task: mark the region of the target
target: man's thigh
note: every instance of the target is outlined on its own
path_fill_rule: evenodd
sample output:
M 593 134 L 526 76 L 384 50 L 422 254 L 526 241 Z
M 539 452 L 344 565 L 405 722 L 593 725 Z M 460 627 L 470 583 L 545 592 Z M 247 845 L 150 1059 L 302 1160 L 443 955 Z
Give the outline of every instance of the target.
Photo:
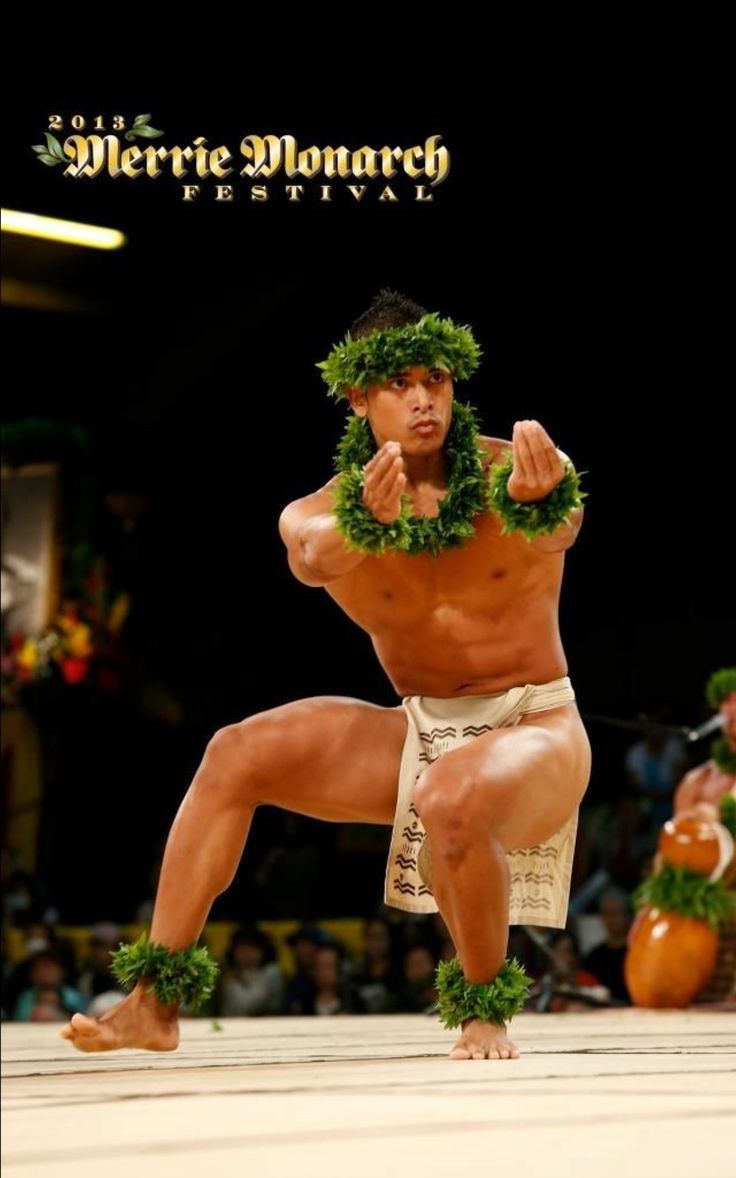
M 322 820 L 392 824 L 396 806 L 400 763 L 408 724 L 403 707 L 385 708 L 347 697 L 321 696 L 289 703 L 257 714 L 234 726 L 242 740 L 241 748 L 257 804 L 270 804 Z
M 505 850 L 509 851 L 538 844 L 550 838 L 576 810 L 586 790 L 590 773 L 590 746 L 575 703 L 569 703 L 556 708 L 524 715 L 517 726 L 496 729 L 441 757 L 434 767 L 441 767 L 449 783 L 462 781 L 464 804 L 475 815 L 479 828 L 488 820 Z

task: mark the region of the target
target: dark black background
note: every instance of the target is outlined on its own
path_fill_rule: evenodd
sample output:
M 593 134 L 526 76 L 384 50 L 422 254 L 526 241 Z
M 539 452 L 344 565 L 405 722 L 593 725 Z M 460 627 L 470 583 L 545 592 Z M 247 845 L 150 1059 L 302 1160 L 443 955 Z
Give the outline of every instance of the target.
M 70 920 L 100 914 L 88 895 L 125 916 L 211 731 L 252 712 L 315 693 L 347 694 L 389 705 L 398 702 L 363 635 L 325 594 L 298 584 L 289 573 L 276 526 L 283 505 L 326 481 L 345 411 L 329 402 L 315 366 L 381 286 L 391 286 L 473 328 L 486 353 L 480 372 L 459 392 L 478 407 L 487 433 L 508 437 L 516 418 L 537 417 L 585 474 L 589 497 L 585 528 L 567 559 L 561 626 L 581 709 L 625 717 L 664 703 L 677 724 L 698 721 L 706 675 L 733 657 L 732 601 L 725 568 L 732 541 L 732 417 L 725 412 L 722 367 L 725 313 L 713 271 L 720 244 L 713 164 L 685 95 L 673 85 L 663 102 L 656 86 L 575 90 L 560 82 L 531 95 L 521 80 L 485 101 L 456 83 L 450 103 L 433 88 L 386 104 L 302 90 L 291 100 L 277 87 L 127 86 L 32 77 L 6 99 L 4 205 L 119 227 L 130 237 L 127 249 L 108 255 L 5 239 L 5 273 L 57 286 L 89 306 L 83 314 L 5 309 L 6 421 L 41 415 L 88 426 L 99 496 L 98 531 L 134 596 L 127 641 L 138 668 L 180 701 L 185 722 L 173 731 L 114 706 L 101 728 L 74 705 L 63 723 L 65 759 L 47 808 L 46 869 Z M 293 134 L 301 144 L 412 145 L 437 132 L 452 154 L 452 170 L 429 204 L 416 204 L 405 181 L 397 204 L 378 204 L 376 183 L 358 205 L 335 183 L 332 204 L 318 204 L 313 181 L 299 205 L 285 202 L 282 175 L 271 180 L 268 204 L 251 203 L 248 181 L 234 178 L 236 201 L 216 206 L 211 179 L 194 205 L 183 205 L 179 184 L 169 179 L 71 181 L 40 165 L 31 152 L 51 114 L 150 113 L 168 143 L 186 143 L 199 134 L 235 150 L 246 133 Z M 592 796 L 618 788 L 622 735 L 591 724 L 597 759 Z M 148 501 L 133 543 L 124 543 L 103 503 L 106 491 L 142 492 Z

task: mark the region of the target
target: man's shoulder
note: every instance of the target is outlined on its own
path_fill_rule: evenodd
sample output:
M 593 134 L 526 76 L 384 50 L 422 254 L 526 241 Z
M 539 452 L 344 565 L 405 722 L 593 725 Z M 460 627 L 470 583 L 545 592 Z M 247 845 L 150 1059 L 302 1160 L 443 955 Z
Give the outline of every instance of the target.
M 299 527 L 306 519 L 332 510 L 333 500 L 332 493 L 339 477 L 335 475 L 320 488 L 292 501 L 284 507 L 280 515 L 279 525 L 282 536 L 287 542 L 294 527 Z

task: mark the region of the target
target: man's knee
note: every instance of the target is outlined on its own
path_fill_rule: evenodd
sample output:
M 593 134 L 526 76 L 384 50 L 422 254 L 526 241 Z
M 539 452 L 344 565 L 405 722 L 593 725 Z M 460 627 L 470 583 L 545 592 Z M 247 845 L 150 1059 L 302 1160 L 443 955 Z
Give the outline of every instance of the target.
M 481 788 L 480 783 L 470 774 L 451 773 L 438 761 L 425 770 L 417 780 L 414 797 L 415 807 L 438 852 L 442 847 L 458 849 L 468 845 L 491 829 L 492 817 L 489 805 L 489 791 L 486 785 Z
M 278 746 L 279 736 L 277 725 L 266 713 L 260 713 L 217 730 L 208 743 L 200 774 L 204 784 L 219 792 L 235 792 L 239 799 L 255 801 L 263 770 L 272 759 Z

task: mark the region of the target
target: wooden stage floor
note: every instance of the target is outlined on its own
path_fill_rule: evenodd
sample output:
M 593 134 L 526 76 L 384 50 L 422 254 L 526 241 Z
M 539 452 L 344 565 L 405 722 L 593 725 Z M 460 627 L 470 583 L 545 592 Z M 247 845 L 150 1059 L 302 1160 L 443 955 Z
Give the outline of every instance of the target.
M 736 1014 L 709 1011 L 655 1012 L 620 1010 L 581 1014 L 523 1015 L 513 1021 L 514 1037 L 524 1055 L 519 1061 L 450 1061 L 445 1057 L 455 1038 L 431 1016 L 400 1016 L 220 1020 L 183 1020 L 180 1049 L 166 1055 L 130 1050 L 104 1055 L 82 1055 L 58 1037 L 58 1024 L 3 1024 L 3 1173 L 6 1178 L 213 1178 L 221 1174 L 233 1178 L 372 1178 L 498 1175 L 522 1178 L 733 1178 L 736 1173 Z

